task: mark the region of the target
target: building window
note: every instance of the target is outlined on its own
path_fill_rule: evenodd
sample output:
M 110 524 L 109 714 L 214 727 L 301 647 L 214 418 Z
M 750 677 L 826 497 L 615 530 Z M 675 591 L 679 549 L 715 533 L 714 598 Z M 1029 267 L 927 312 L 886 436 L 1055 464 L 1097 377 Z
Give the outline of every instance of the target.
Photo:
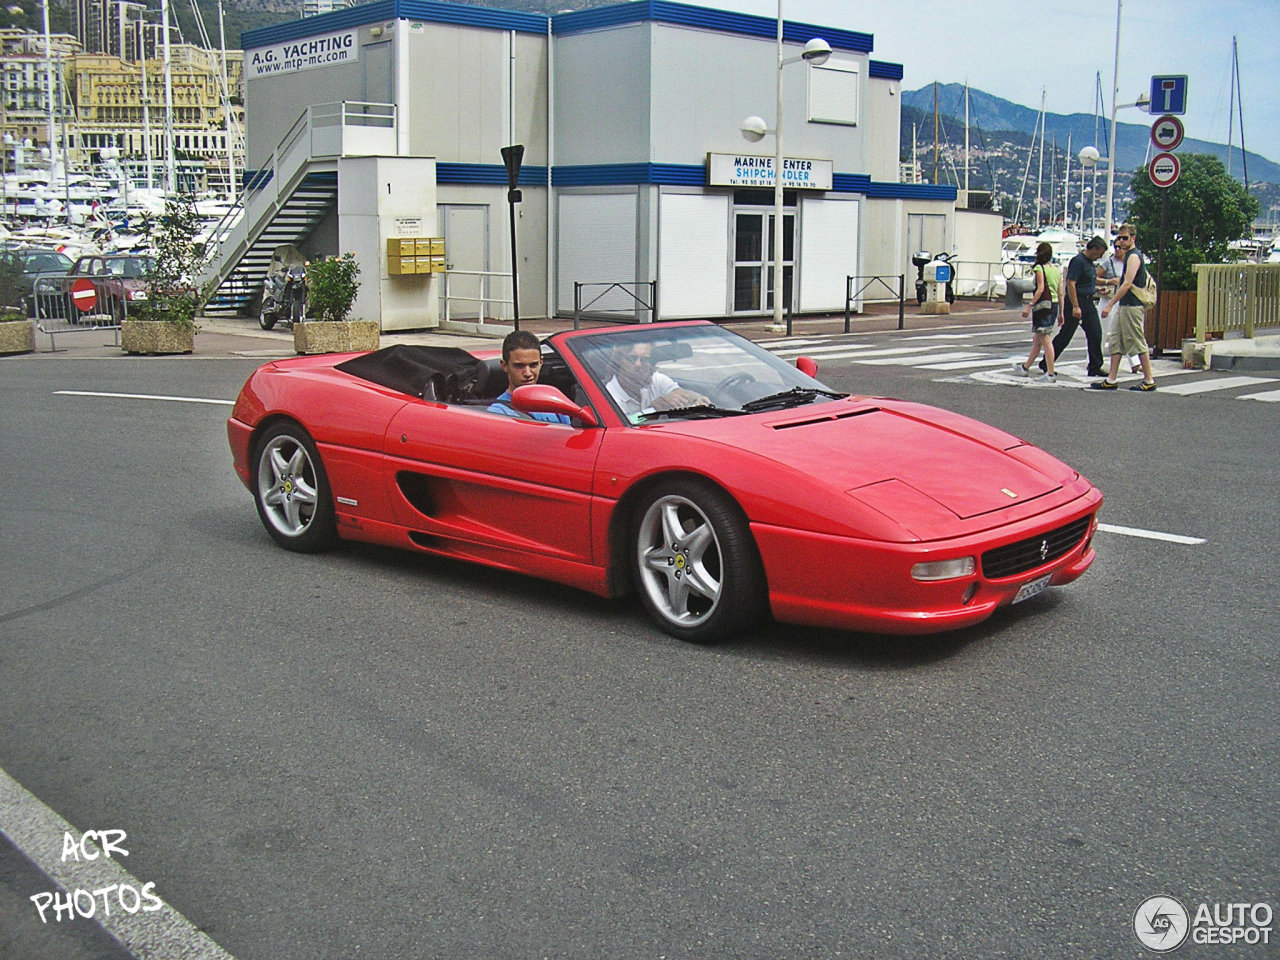
M 856 63 L 829 60 L 825 65 L 809 67 L 809 121 L 814 122 L 853 125 L 858 125 L 859 110 L 860 66 Z

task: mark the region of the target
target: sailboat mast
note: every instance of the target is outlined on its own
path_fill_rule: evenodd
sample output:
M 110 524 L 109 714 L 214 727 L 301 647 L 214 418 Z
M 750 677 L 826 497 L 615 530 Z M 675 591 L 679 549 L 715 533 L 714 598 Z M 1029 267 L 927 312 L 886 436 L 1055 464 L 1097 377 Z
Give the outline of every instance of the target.
M 1245 139 L 1243 121 L 1243 98 L 1240 86 L 1237 39 L 1233 35 L 1233 91 L 1235 95 L 1236 108 L 1239 112 L 1239 124 L 1241 135 L 1240 145 L 1241 149 L 1244 185 L 1247 194 L 1249 187 L 1249 181 L 1247 167 L 1247 154 L 1245 148 Z
M 234 132 L 236 125 L 233 120 L 232 107 L 230 100 L 226 60 L 226 51 L 223 6 L 222 0 L 218 0 L 218 15 L 219 25 L 221 78 L 227 153 L 228 189 L 228 199 L 234 204 L 237 197 L 236 172 L 235 165 Z
M 170 46 L 170 25 L 168 0 L 162 0 L 163 58 L 165 105 L 166 191 L 173 193 L 176 187 L 174 152 L 173 101 L 172 92 L 172 64 Z
M 1046 89 L 1042 87 L 1042 98 L 1039 121 L 1040 131 L 1040 140 L 1037 187 L 1035 212 L 1037 228 L 1038 230 L 1042 223 L 1041 205 L 1042 201 L 1043 175 L 1045 140 L 1045 117 L 1046 95 Z
M 933 174 L 932 182 L 938 184 L 939 148 L 939 119 L 938 102 L 937 81 L 934 81 L 933 88 L 933 94 L 934 108 L 933 112 L 934 124 Z
M 965 127 L 964 150 L 964 180 L 965 206 L 969 207 L 970 173 L 970 91 L 966 77 L 965 86 Z

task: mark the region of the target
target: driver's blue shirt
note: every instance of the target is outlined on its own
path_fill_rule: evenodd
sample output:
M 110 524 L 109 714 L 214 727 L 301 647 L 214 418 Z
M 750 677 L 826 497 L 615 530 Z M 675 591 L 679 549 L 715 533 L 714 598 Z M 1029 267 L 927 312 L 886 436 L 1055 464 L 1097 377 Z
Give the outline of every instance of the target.
M 505 416 L 519 418 L 527 416 L 534 419 L 547 422 L 568 424 L 572 422 L 569 417 L 560 414 L 536 412 L 525 414 L 510 406 L 512 398 L 510 388 L 498 397 L 486 408 L 487 412 L 499 414 Z

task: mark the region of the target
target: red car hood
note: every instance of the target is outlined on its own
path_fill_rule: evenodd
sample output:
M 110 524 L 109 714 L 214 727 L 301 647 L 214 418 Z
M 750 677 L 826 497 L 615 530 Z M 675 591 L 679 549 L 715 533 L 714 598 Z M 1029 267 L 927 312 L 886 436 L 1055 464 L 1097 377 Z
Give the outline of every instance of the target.
M 1000 430 L 947 411 L 899 401 L 852 399 L 766 415 L 671 425 L 677 430 L 731 444 L 773 461 L 800 476 L 850 496 L 924 539 L 973 525 L 956 522 L 1020 506 L 1064 488 L 1078 474 L 1048 454 Z

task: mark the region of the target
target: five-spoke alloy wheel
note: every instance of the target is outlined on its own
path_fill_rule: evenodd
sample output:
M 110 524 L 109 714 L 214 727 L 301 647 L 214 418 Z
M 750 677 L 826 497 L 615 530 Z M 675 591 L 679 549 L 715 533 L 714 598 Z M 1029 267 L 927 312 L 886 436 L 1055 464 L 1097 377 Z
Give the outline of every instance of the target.
M 756 615 L 764 595 L 760 562 L 744 517 L 734 501 L 713 485 L 690 478 L 665 483 L 650 499 L 633 524 L 634 576 L 643 605 L 657 624 L 673 636 L 694 643 L 713 643 L 749 623 Z
M 268 429 L 257 445 L 254 491 L 256 505 L 261 519 L 269 534 L 283 547 L 298 552 L 315 552 L 332 546 L 337 540 L 335 513 L 327 477 L 312 440 L 300 426 L 291 422 L 280 422 Z

